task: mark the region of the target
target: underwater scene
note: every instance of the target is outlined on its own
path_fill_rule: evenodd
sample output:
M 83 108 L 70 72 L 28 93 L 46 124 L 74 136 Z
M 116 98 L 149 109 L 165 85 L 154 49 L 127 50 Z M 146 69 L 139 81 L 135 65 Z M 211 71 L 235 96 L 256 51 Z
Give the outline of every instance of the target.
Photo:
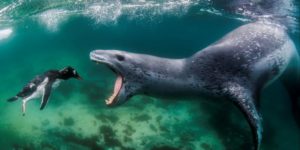
M 214 5 L 213 0 L 0 0 L 0 127 L 0 149 L 7 150 L 135 150 L 253 150 L 253 136 L 249 125 L 242 112 L 228 100 L 212 100 L 208 98 L 160 97 L 142 94 L 133 95 L 126 103 L 115 107 L 106 106 L 106 101 L 118 87 L 119 77 L 115 70 L 104 64 L 97 64 L 90 59 L 90 52 L 99 49 L 107 50 L 111 49 L 175 59 L 187 58 L 210 45 L 238 27 L 253 21 L 249 15 L 231 13 L 219 5 L 223 4 Z M 275 80 L 260 92 L 260 110 L 262 118 L 263 129 L 261 150 L 300 150 L 300 132 L 291 110 L 291 104 L 288 92 L 279 80 Z M 57 87 L 52 89 L 49 101 L 44 103 L 45 109 L 39 110 L 44 96 L 36 97 L 26 103 L 26 115 L 22 114 L 22 99 L 7 103 L 8 99 L 14 96 L 26 86 L 31 80 L 49 70 L 61 70 L 70 65 L 79 74 L 82 79 L 78 80 L 74 77 L 60 83 Z M 299 1 L 288 3 L 289 21 L 287 27 L 287 32 L 299 52 L 300 49 L 300 38 L 298 25 L 299 19 Z M 151 65 L 152 61 L 144 60 Z M 158 89 L 162 85 L 155 85 Z M 279 4 L 278 8 L 285 7 Z M 239 0 L 245 2 L 249 0 Z

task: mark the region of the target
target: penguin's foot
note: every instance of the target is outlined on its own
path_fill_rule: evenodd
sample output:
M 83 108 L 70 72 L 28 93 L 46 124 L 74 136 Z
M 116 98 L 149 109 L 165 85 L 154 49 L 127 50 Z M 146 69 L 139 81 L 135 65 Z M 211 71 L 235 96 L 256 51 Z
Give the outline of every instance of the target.
M 22 115 L 25 116 L 26 108 L 26 102 L 23 102 L 22 107 Z

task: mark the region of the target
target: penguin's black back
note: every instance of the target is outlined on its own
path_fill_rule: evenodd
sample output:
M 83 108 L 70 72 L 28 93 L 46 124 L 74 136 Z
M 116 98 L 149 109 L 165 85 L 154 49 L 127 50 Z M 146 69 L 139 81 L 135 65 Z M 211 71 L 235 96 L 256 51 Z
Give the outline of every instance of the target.
M 59 79 L 60 73 L 58 70 L 50 70 L 44 73 L 45 74 L 39 75 L 37 76 L 33 79 L 27 84 L 26 85 L 17 95 L 19 97 L 20 97 L 24 98 L 29 96 L 34 93 L 37 89 L 38 86 L 47 78 L 48 78 L 48 82 L 54 82 L 58 77 Z

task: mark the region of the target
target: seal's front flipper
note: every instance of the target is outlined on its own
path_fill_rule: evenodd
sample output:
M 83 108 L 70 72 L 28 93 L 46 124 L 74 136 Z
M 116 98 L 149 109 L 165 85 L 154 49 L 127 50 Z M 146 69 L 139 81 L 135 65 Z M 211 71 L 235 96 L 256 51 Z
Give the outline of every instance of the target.
M 284 81 L 284 85 L 286 88 L 288 93 L 291 100 L 291 104 L 292 112 L 294 116 L 295 120 L 299 127 L 300 127 L 300 80 L 298 79 L 299 80 L 289 81 Z
M 289 97 L 291 101 L 291 107 L 293 115 L 298 126 L 299 128 L 300 126 L 300 59 L 299 54 L 295 54 L 292 60 L 282 76 L 281 75 L 281 80 L 289 95 Z
M 52 87 L 53 82 L 49 81 L 45 86 L 43 95 L 41 104 L 40 109 L 41 110 L 43 110 L 47 103 L 51 93 Z
M 260 116 L 255 105 L 255 100 L 254 100 L 252 92 L 248 89 L 238 84 L 229 84 L 227 87 L 225 92 L 228 94 L 228 98 L 233 101 L 236 106 L 242 111 L 248 122 L 251 128 L 255 145 L 255 147 L 254 145 L 255 150 L 258 150 L 260 146 L 262 137 L 262 132 L 263 130 L 262 125 L 262 121 Z

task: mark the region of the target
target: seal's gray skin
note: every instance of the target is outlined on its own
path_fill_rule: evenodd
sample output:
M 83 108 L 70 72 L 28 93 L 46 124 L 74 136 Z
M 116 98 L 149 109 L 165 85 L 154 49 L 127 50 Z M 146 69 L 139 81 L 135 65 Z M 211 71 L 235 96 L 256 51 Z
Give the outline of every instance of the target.
M 255 150 L 259 149 L 262 137 L 262 131 L 261 118 L 256 106 L 259 97 L 259 93 L 264 86 L 278 77 L 286 68 L 294 56 L 298 56 L 293 43 L 283 28 L 274 25 L 255 22 L 240 27 L 231 32 L 218 41 L 188 58 L 182 59 L 171 59 L 163 58 L 142 54 L 138 54 L 115 50 L 95 50 L 90 53 L 90 59 L 97 62 L 106 64 L 118 74 L 123 77 L 123 85 L 112 105 L 122 104 L 132 96 L 138 94 L 146 94 L 152 96 L 199 96 L 206 95 L 220 98 L 220 100 L 225 99 L 232 101 L 243 113 L 251 127 L 254 136 Z

